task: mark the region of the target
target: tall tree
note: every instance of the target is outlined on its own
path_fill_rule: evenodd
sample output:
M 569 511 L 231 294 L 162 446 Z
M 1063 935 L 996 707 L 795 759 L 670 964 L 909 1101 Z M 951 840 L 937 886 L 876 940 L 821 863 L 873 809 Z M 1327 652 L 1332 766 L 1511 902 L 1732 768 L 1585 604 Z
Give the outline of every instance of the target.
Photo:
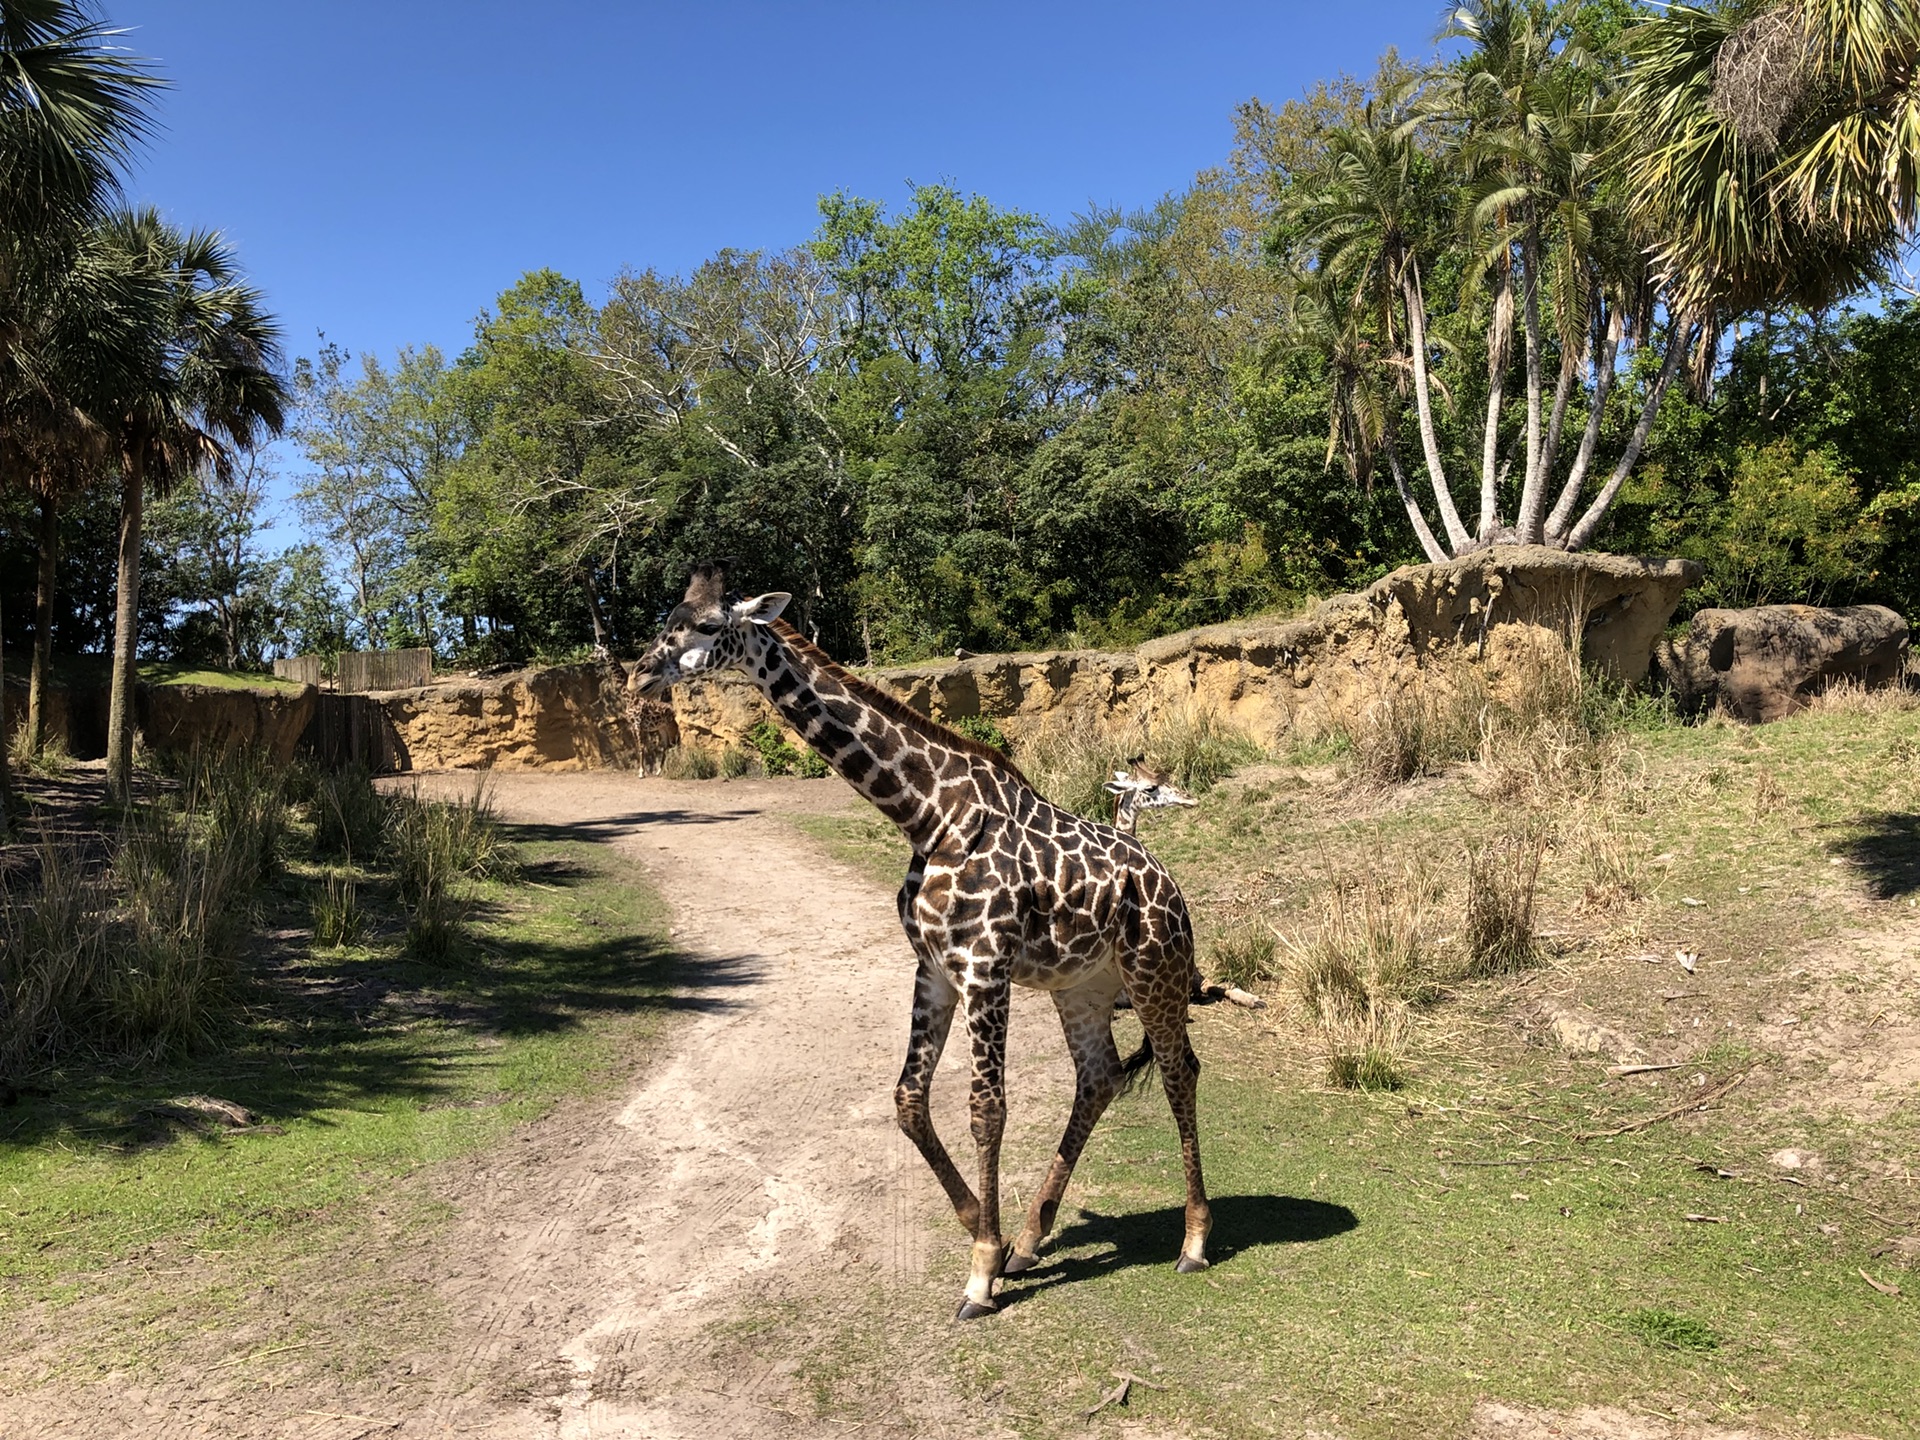
M 180 232 L 149 209 L 118 214 L 106 225 L 107 234 L 136 271 L 155 279 L 154 300 L 141 315 L 140 371 L 121 396 L 113 418 L 122 482 L 116 613 L 108 734 L 108 790 L 121 799 L 129 792 L 143 515 L 147 489 L 163 493 L 188 475 L 231 467 L 235 449 L 247 449 L 283 428 L 288 397 L 279 370 L 279 332 L 258 291 L 241 279 L 231 253 L 216 232 Z
M 47 343 L 55 335 L 73 336 L 73 328 L 49 322 L 73 250 L 117 189 L 120 166 L 150 125 L 145 97 L 157 83 L 142 64 L 113 45 L 119 33 L 104 26 L 93 6 L 73 0 L 8 0 L 0 9 L 0 484 L 17 483 L 44 461 L 49 441 L 75 424 L 72 400 L 60 391 L 58 346 Z M 0 834 L 7 828 L 8 775 L 4 754 L 0 754 Z

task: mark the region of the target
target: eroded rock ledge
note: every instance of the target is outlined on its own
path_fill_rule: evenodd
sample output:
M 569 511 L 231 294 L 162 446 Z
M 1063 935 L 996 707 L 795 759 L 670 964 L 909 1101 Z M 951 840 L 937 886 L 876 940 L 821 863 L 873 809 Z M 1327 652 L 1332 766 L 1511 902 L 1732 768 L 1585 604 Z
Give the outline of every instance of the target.
M 1484 667 L 1494 684 L 1517 657 L 1577 635 L 1587 663 L 1631 682 L 1645 678 L 1654 644 L 1701 567 L 1689 560 L 1564 553 L 1547 547 L 1501 546 L 1450 562 L 1399 569 L 1360 593 L 1328 599 L 1303 618 L 1209 626 L 1155 639 L 1128 651 L 1072 650 L 1003 654 L 866 672 L 939 719 L 991 716 L 1017 741 L 1057 714 L 1079 712 L 1110 721 L 1151 718 L 1165 709 L 1205 707 L 1267 742 L 1296 729 L 1323 730 L 1359 713 L 1427 667 L 1467 660 Z M 682 741 L 713 747 L 733 745 L 772 711 L 749 681 L 717 675 L 677 690 L 673 702 Z

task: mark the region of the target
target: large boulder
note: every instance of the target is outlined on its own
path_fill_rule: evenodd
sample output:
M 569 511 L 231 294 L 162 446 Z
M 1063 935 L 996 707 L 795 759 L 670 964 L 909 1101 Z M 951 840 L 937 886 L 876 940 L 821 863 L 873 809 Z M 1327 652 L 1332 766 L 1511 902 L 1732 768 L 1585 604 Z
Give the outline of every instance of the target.
M 1706 609 L 1696 613 L 1686 634 L 1662 648 L 1658 660 L 1664 676 L 1685 708 L 1704 709 L 1718 704 L 1740 719 L 1757 723 L 1778 720 L 1804 707 L 1808 699 L 1839 679 L 1852 679 L 1870 687 L 1897 683 L 1904 670 L 1910 635 L 1906 621 L 1890 608 L 1874 605 L 1823 608 L 1804 605 L 1773 605 L 1742 610 Z

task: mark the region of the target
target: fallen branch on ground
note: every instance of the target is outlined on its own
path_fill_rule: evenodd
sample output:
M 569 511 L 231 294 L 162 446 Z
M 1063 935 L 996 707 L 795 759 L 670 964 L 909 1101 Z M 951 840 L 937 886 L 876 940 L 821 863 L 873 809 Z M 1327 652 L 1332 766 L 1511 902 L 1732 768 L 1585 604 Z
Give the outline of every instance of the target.
M 1664 1111 L 1606 1130 L 1576 1133 L 1575 1139 L 1582 1142 L 1600 1138 L 1611 1138 L 1639 1131 L 1703 1108 L 1730 1092 L 1746 1079 L 1751 1070 L 1742 1070 L 1725 1082 Z

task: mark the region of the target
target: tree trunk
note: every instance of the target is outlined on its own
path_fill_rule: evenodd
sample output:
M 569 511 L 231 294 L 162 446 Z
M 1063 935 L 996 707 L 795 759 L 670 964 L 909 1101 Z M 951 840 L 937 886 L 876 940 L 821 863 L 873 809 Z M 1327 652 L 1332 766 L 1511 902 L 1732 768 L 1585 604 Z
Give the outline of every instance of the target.
M 607 647 L 607 634 L 602 615 L 600 603 L 593 582 L 591 572 L 583 572 L 581 578 L 587 601 L 594 637 L 594 644 L 597 651 L 605 651 Z
M 45 748 L 47 693 L 50 677 L 53 595 L 56 576 L 58 537 L 58 501 L 52 489 L 39 495 L 40 518 L 34 634 L 25 743 L 29 753 L 38 754 Z
M 144 464 L 137 448 L 128 456 L 124 468 L 118 551 L 115 627 L 107 743 L 107 792 L 110 798 L 123 802 L 130 798 L 133 717 L 144 494 Z
M 1500 277 L 1488 330 L 1488 403 L 1484 430 L 1480 512 L 1476 535 L 1482 542 L 1489 541 L 1498 524 L 1498 489 L 1500 477 L 1498 454 L 1499 426 L 1504 398 L 1504 382 L 1509 363 L 1513 317 L 1513 281 L 1511 261 L 1509 257 L 1500 265 Z
M 1607 403 L 1611 395 L 1619 349 L 1624 330 L 1624 318 L 1617 307 L 1607 321 L 1606 338 L 1595 367 L 1594 392 L 1586 425 L 1566 481 L 1545 526 L 1545 536 L 1550 543 L 1562 541 L 1570 524 L 1595 450 Z
M 1403 282 L 1403 295 L 1408 315 L 1411 360 L 1422 445 L 1441 520 L 1455 554 L 1464 553 L 1472 543 L 1454 504 L 1441 462 L 1432 410 L 1426 360 L 1426 319 L 1417 266 L 1409 260 Z
M 1410 488 L 1397 455 L 1397 449 L 1390 443 L 1384 447 L 1396 488 L 1416 535 L 1429 561 L 1436 564 L 1446 561 L 1450 556 L 1434 535 Z
M 1609 481 L 1580 520 L 1568 534 L 1566 548 L 1571 551 L 1585 548 L 1593 539 L 1625 480 L 1632 470 L 1644 445 L 1665 394 L 1677 372 L 1681 358 L 1689 348 L 1693 328 L 1678 319 L 1672 321 L 1666 354 L 1658 377 L 1650 388 L 1634 431 Z
M 1542 445 L 1543 385 L 1538 274 L 1539 262 L 1539 238 L 1537 222 L 1530 219 L 1523 241 L 1523 322 L 1525 335 L 1526 431 L 1527 460 L 1523 473 L 1522 492 L 1517 518 L 1518 539 L 1524 544 L 1539 544 L 1543 536 L 1545 458 Z

